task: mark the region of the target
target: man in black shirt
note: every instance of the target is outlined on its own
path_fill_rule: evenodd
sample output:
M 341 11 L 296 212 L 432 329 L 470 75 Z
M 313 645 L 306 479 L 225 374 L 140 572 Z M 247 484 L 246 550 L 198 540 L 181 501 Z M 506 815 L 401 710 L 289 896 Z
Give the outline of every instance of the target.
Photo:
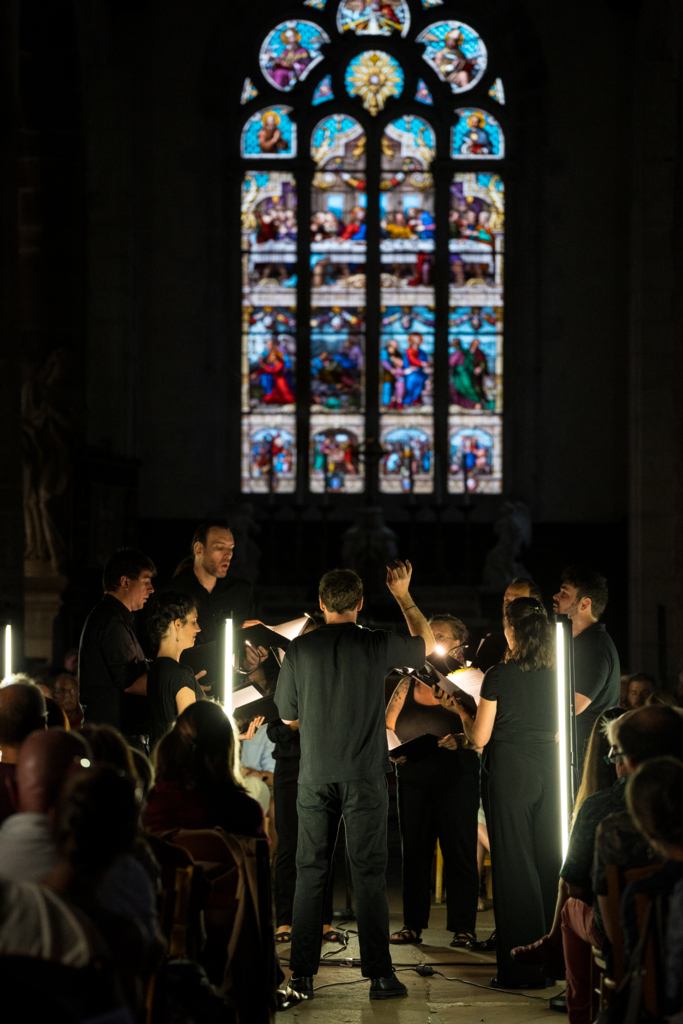
M 313 998 L 313 976 L 318 972 L 325 896 L 338 825 L 343 814 L 356 898 L 362 974 L 371 979 L 370 999 L 381 999 L 407 995 L 407 989 L 394 977 L 389 947 L 389 918 L 385 887 L 388 795 L 385 774 L 390 770 L 385 723 L 384 678 L 393 667 L 421 667 L 436 645 L 430 627 L 409 596 L 411 565 L 398 562 L 387 574 L 387 584 L 403 612 L 411 635 L 408 639 L 385 631 L 360 629 L 355 622 L 363 604 L 362 581 L 352 569 L 329 571 L 320 582 L 320 606 L 325 616 L 325 625 L 292 641 L 283 662 L 275 698 L 283 722 L 300 721 L 301 755 L 298 797 L 299 834 L 296 863 L 297 879 L 292 927 L 291 985 L 306 998 Z
M 224 520 L 203 522 L 195 532 L 192 542 L 192 554 L 182 562 L 175 576 L 157 592 L 171 591 L 191 597 L 198 612 L 198 621 L 201 629 L 196 642 L 197 646 L 213 642 L 220 637 L 220 629 L 227 617 L 233 615 L 236 628 L 240 628 L 247 622 L 253 620 L 253 596 L 252 585 L 247 581 L 229 572 L 235 545 L 233 534 Z
M 121 731 L 133 745 L 144 747 L 149 721 L 146 698 L 147 662 L 134 630 L 134 612 L 140 610 L 153 592 L 152 579 L 157 573 L 154 564 L 144 553 L 132 548 L 125 548 L 112 555 L 103 572 L 104 597 L 88 616 L 81 635 L 79 655 L 79 669 L 81 701 L 85 705 L 85 722 L 110 724 Z
M 582 768 L 587 744 L 595 721 L 606 708 L 620 705 L 620 663 L 616 648 L 604 625 L 599 622 L 608 601 L 607 579 L 595 571 L 577 566 L 570 566 L 563 571 L 560 591 L 553 597 L 553 608 L 556 613 L 565 614 L 571 619 L 574 642 L 575 688 L 579 763 Z

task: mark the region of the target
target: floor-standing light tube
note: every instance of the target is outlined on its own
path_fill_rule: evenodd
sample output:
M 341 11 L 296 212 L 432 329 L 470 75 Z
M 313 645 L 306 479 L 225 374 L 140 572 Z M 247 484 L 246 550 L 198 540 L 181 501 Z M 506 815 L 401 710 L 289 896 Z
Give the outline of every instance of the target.
M 225 623 L 224 682 L 224 688 L 223 705 L 225 713 L 230 716 L 232 715 L 232 696 L 233 656 L 233 618 L 226 618 Z
M 561 828 L 562 858 L 564 862 L 568 848 L 569 834 L 569 760 L 566 703 L 566 665 L 565 638 L 563 622 L 556 622 L 556 654 L 557 698 L 559 718 L 559 760 Z
M 577 748 L 575 725 L 575 698 L 572 623 L 566 615 L 556 615 L 556 648 L 559 757 L 560 783 L 561 833 L 563 859 L 566 854 L 569 840 L 570 818 L 578 789 L 578 771 Z
M 7 624 L 5 628 L 4 641 L 4 678 L 7 679 L 12 675 L 12 628 L 11 624 Z

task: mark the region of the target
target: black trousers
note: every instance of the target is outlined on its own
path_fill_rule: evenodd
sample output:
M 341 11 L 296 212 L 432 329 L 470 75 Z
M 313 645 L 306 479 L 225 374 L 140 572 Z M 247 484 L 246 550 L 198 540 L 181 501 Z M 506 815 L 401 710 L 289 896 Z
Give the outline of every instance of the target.
M 499 743 L 492 752 L 487 781 L 486 809 L 491 851 L 494 908 L 497 936 L 498 979 L 505 984 L 529 983 L 537 987 L 545 987 L 545 978 L 539 969 L 521 966 L 512 959 L 509 952 L 516 946 L 530 944 L 549 932 L 554 917 L 561 860 L 558 765 L 556 748 L 545 757 L 533 757 L 524 747 Z
M 446 756 L 435 760 L 433 777 L 428 783 L 422 771 L 420 781 L 405 779 L 399 767 L 398 790 L 398 804 L 402 851 L 403 889 L 403 920 L 406 927 L 419 932 L 428 926 L 431 902 L 431 866 L 437 838 L 440 844 L 444 862 L 444 876 L 447 898 L 447 929 L 452 932 L 475 932 L 479 884 L 477 860 L 477 822 L 480 794 L 480 758 L 474 751 L 443 752 Z
M 364 977 L 388 977 L 392 971 L 389 943 L 389 915 L 385 885 L 387 857 L 387 828 L 388 796 L 386 776 L 380 775 L 350 781 L 313 786 L 299 785 L 298 805 L 299 831 L 296 866 L 297 878 L 294 905 L 290 967 L 295 975 L 311 976 L 317 974 L 320 956 L 325 895 L 329 878 L 331 859 L 342 814 L 345 822 L 347 847 L 355 893 L 362 973 Z
M 296 859 L 298 836 L 298 822 L 297 801 L 300 758 L 277 758 L 275 764 L 273 790 L 274 800 L 275 824 L 278 836 L 278 844 L 275 862 L 274 882 L 275 904 L 277 927 L 292 925 L 293 906 L 296 883 Z M 334 871 L 332 867 L 325 900 L 323 923 L 331 924 L 333 916 Z

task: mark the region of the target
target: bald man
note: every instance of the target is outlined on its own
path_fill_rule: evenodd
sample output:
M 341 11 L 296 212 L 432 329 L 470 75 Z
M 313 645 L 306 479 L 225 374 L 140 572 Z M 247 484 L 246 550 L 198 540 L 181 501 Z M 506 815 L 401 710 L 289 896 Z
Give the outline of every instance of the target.
M 36 730 L 45 730 L 47 725 L 47 709 L 44 695 L 28 676 L 12 676 L 0 686 L 0 823 L 16 810 L 15 780 L 17 759 L 20 748 L 26 737 Z
M 89 763 L 90 751 L 88 744 L 79 733 L 56 729 L 37 731 L 26 738 L 19 751 L 16 765 L 17 813 L 11 815 L 0 825 L 0 875 L 15 881 L 38 881 L 53 867 L 56 855 L 55 845 L 50 826 L 50 814 L 56 803 L 64 780 L 72 770 Z

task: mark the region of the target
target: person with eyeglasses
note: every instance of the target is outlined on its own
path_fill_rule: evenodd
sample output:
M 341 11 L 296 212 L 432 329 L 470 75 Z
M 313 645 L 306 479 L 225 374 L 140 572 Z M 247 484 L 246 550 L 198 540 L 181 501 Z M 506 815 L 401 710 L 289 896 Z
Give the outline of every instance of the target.
M 480 757 L 463 734 L 461 718 L 455 713 L 441 706 L 428 686 L 413 677 L 404 677 L 399 683 L 387 707 L 386 725 L 403 743 L 429 732 L 439 737 L 439 747 L 434 753 L 415 761 L 402 757 L 394 762 L 398 779 L 398 804 L 403 866 L 403 928 L 389 936 L 392 944 L 421 943 L 421 931 L 428 926 L 431 901 L 431 866 L 437 838 L 443 855 L 447 900 L 447 930 L 453 933 L 452 946 L 457 948 L 477 939 L 475 932 L 479 881 L 477 861 L 477 823 L 479 804 Z M 467 630 L 461 620 L 449 614 L 438 614 L 429 619 L 438 655 L 447 655 L 462 663 Z

